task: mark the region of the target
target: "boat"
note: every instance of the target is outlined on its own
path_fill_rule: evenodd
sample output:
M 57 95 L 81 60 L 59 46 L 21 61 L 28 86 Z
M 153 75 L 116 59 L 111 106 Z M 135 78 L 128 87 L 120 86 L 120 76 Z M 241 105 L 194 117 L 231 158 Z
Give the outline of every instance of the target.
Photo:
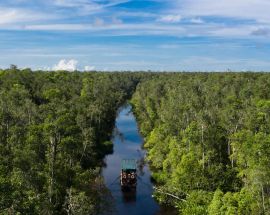
M 123 159 L 121 163 L 121 171 L 120 178 L 121 188 L 124 189 L 136 189 L 137 183 L 137 173 L 136 160 L 134 159 Z

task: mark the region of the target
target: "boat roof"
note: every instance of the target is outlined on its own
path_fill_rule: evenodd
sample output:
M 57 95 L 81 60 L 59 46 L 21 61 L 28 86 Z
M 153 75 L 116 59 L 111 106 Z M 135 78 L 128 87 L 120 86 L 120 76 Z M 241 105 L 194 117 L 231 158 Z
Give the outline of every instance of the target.
M 122 170 L 136 170 L 136 160 L 134 159 L 123 159 L 121 163 Z

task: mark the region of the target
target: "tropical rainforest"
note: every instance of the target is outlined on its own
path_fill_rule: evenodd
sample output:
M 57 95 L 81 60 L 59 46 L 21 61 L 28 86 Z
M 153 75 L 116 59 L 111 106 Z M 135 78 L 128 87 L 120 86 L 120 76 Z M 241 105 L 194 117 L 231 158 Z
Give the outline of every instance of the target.
M 180 214 L 210 214 L 215 215 L 220 214 L 240 214 L 249 215 L 270 214 L 270 75 L 266 73 L 182 73 L 178 74 L 164 74 L 139 84 L 132 100 L 134 110 L 140 125 L 141 132 L 144 136 L 146 141 L 144 146 L 148 151 L 148 158 L 153 170 L 153 177 L 158 185 L 155 195 L 160 202 L 173 205 L 177 208 Z
M 22 70 L 13 67 L 6 70 L 0 70 L 0 214 L 99 214 L 107 209 L 109 191 L 104 184 L 100 172 L 105 154 L 112 153 L 113 147 L 110 141 L 118 108 L 128 100 L 132 104 L 141 132 L 145 140 L 144 146 L 147 151 L 147 159 L 150 164 L 155 185 L 154 197 L 161 203 L 175 207 L 180 214 L 213 214 L 230 214 L 259 215 L 270 214 L 270 75 L 266 73 L 180 73 L 107 72 L 71 72 L 61 71 L 53 72 Z
M 0 197 L 0 214 L 96 214 L 106 209 L 106 194 L 107 190 L 100 177 L 100 169 L 104 155 L 112 151 L 112 144 L 110 138 L 118 108 L 132 93 L 139 79 L 138 75 L 114 73 L 85 73 L 77 72 L 71 73 L 63 71 L 57 72 L 33 72 L 29 70 L 19 70 L 15 68 L 0 71 Z

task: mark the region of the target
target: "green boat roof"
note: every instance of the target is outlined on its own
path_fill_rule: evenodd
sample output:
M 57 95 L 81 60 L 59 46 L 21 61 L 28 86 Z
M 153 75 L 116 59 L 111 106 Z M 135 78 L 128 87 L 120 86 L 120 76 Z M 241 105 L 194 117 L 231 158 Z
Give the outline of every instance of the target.
M 134 159 L 123 159 L 121 163 L 121 166 L 123 170 L 136 170 L 136 160 Z

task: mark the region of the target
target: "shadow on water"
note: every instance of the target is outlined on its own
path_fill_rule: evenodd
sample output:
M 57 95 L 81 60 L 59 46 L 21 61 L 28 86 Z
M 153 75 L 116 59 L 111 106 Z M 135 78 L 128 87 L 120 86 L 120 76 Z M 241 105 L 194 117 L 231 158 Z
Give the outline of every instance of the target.
M 144 160 L 146 153 L 142 148 L 143 140 L 139 132 L 137 124 L 130 105 L 125 105 L 120 110 L 116 120 L 114 134 L 111 141 L 112 141 L 114 146 L 113 153 L 107 156 L 104 160 L 106 164 L 103 168 L 102 173 L 106 185 L 110 191 L 112 196 L 115 209 L 115 211 L 110 213 L 120 215 L 124 214 L 133 215 L 156 215 L 175 214 L 170 211 L 166 211 L 152 198 L 153 190 L 150 171 L 147 162 Z M 138 175 L 137 188 L 134 190 L 122 190 L 120 184 L 120 180 L 119 176 L 121 171 L 121 163 L 122 159 L 137 159 L 137 171 Z
M 122 190 L 123 203 L 124 202 L 129 203 L 136 202 L 137 198 L 136 199 L 137 192 L 136 194 L 136 189 L 130 189 L 128 190 Z

